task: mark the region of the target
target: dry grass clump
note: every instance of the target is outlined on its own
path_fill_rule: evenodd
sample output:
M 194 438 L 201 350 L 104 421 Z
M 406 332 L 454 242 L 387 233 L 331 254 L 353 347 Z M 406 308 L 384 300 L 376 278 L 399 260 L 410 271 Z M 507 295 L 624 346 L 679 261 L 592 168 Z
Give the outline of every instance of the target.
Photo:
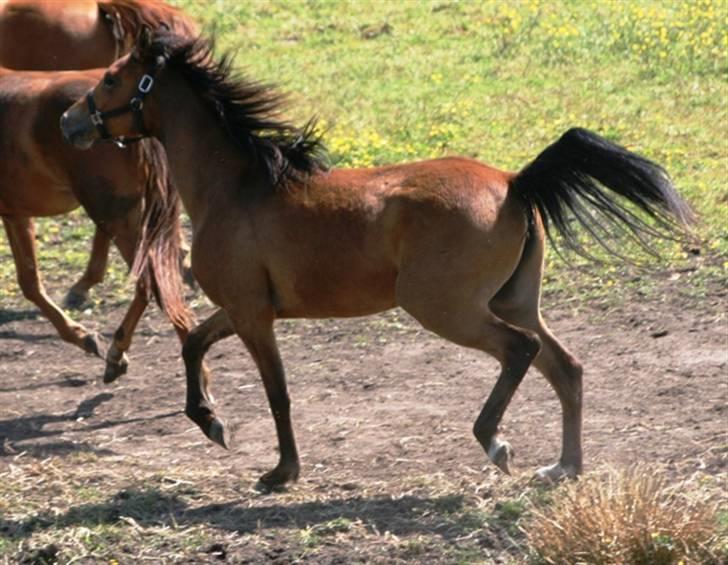
M 662 476 L 644 468 L 637 468 L 626 471 L 610 471 L 607 476 L 591 476 L 564 487 L 555 494 L 550 504 L 532 510 L 531 519 L 524 528 L 535 562 L 554 564 L 658 564 L 720 563 L 725 556 L 726 546 L 720 547 L 717 505 L 705 491 L 687 487 L 685 483 L 672 485 Z

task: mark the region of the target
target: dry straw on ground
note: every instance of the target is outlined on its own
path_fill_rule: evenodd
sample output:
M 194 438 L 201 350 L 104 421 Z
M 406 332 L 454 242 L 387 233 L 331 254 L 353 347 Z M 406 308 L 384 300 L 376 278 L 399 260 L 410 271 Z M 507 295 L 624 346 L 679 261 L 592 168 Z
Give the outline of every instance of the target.
M 718 505 L 707 491 L 687 482 L 672 485 L 659 473 L 644 466 L 624 471 L 610 471 L 604 476 L 593 475 L 564 487 L 555 493 L 549 504 L 532 509 L 530 521 L 523 527 L 537 562 L 553 564 L 666 564 L 721 563 L 728 556 L 724 530 L 721 534 L 718 522 Z

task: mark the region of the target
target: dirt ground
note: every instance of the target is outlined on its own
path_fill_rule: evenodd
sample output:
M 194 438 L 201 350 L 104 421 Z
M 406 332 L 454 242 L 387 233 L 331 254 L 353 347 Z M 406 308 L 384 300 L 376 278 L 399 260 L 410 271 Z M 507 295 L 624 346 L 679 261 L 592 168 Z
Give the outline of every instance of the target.
M 185 384 L 179 346 L 170 327 L 155 308 L 144 318 L 133 346 L 129 373 L 109 387 L 98 381 L 104 364 L 58 341 L 49 324 L 23 305 L 0 312 L 0 476 L 7 482 L 20 474 L 41 476 L 22 497 L 38 499 L 32 507 L 0 513 L 0 533 L 14 544 L 4 558 L 43 562 L 36 536 L 45 529 L 124 521 L 129 530 L 149 533 L 151 528 L 196 528 L 200 543 L 171 541 L 176 551 L 168 554 L 159 543 L 144 553 L 153 561 L 312 561 L 321 562 L 381 561 L 469 562 L 473 551 L 488 562 L 512 559 L 508 539 L 479 534 L 463 517 L 447 520 L 477 497 L 476 509 L 498 514 L 498 485 L 525 484 L 535 468 L 557 460 L 561 433 L 560 408 L 552 390 L 535 370 L 528 374 L 505 415 L 502 432 L 516 449 L 516 478 L 506 480 L 488 462 L 471 433 L 472 424 L 497 374 L 497 363 L 481 353 L 462 349 L 423 330 L 400 310 L 364 319 L 278 322 L 277 335 L 288 373 L 294 425 L 302 459 L 301 480 L 286 492 L 263 495 L 252 490 L 258 476 L 277 463 L 274 427 L 257 373 L 241 342 L 232 337 L 214 346 L 207 358 L 213 372 L 218 411 L 235 430 L 230 452 L 212 445 L 182 413 Z M 642 299 L 636 294 L 623 303 L 572 306 L 563 297 L 543 307 L 548 324 L 585 366 L 584 446 L 587 470 L 645 462 L 683 480 L 696 473 L 719 477 L 727 470 L 728 340 L 724 289 L 716 286 L 701 299 L 682 294 L 680 277 L 665 278 L 654 298 Z M 109 335 L 123 310 L 99 307 L 77 315 L 84 323 Z M 141 546 L 125 541 L 86 555 L 104 555 L 131 562 Z M 54 482 L 92 489 L 86 506 L 78 494 L 65 491 Z M 50 556 L 68 557 L 70 549 L 54 539 Z M 38 489 L 48 488 L 48 509 Z M 201 318 L 210 307 L 200 307 L 197 313 Z M 151 505 L 142 512 L 134 503 Z

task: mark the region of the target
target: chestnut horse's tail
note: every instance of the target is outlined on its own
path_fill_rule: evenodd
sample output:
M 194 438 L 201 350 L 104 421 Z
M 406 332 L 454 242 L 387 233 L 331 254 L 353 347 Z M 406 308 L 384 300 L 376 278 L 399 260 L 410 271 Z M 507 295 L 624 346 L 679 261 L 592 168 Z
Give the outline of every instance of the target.
M 154 296 L 159 305 L 172 322 L 187 327 L 191 325 L 192 317 L 184 302 L 179 263 L 180 249 L 180 223 L 181 203 L 177 192 L 172 184 L 165 152 L 160 143 L 154 139 L 144 139 L 137 144 L 139 173 L 139 178 L 143 180 L 143 214 L 132 272 Z
M 553 232 L 559 232 L 563 246 L 583 256 L 591 257 L 579 239 L 575 224 L 581 224 L 595 240 L 613 255 L 620 255 L 608 242 L 618 236 L 627 235 L 649 252 L 655 254 L 645 236 L 680 240 L 693 216 L 689 206 L 677 193 L 664 169 L 658 165 L 585 129 L 571 128 L 515 176 L 511 182 L 511 193 L 524 201 L 530 215 L 535 207 L 541 216 L 549 238 L 553 242 Z

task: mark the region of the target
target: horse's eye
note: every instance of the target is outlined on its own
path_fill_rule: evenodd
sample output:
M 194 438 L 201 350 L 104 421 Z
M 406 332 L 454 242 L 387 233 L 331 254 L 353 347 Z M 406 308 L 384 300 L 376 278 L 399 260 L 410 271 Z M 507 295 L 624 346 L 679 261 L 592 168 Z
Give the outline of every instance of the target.
M 103 83 L 105 87 L 110 88 L 114 86 L 115 82 L 115 80 L 113 76 L 106 74 L 103 79 Z

